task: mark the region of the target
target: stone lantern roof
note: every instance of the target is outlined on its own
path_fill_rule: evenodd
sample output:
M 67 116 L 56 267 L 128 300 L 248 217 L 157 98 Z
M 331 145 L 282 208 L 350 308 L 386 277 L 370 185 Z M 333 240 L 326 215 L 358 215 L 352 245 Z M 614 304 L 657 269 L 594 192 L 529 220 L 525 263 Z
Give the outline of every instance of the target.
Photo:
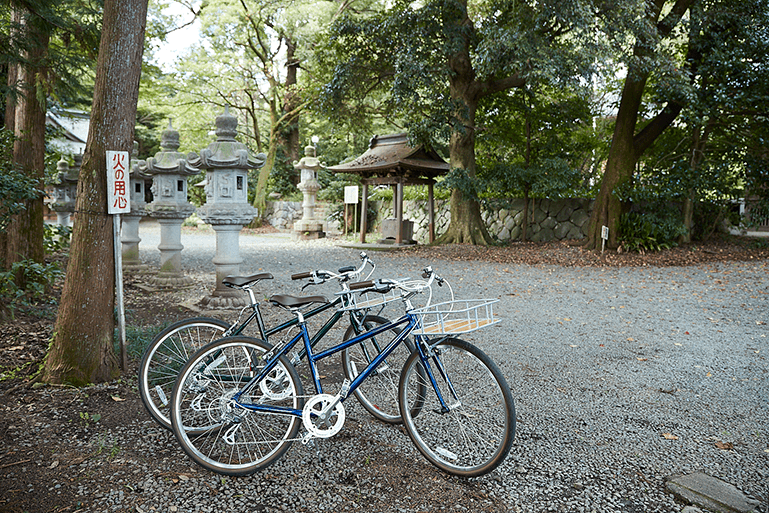
M 177 151 L 180 145 L 179 140 L 179 132 L 173 129 L 171 120 L 169 120 L 169 127 L 162 133 L 161 140 L 161 151 L 156 153 L 155 157 L 149 157 L 145 163 L 140 163 L 137 167 L 137 172 L 147 175 L 166 174 L 193 175 L 200 172 L 200 168 L 195 167 L 189 163 L 186 157 L 183 153 Z
M 241 169 L 256 169 L 262 167 L 267 159 L 263 152 L 252 157 L 246 145 L 235 140 L 237 133 L 237 118 L 229 113 L 229 107 L 225 107 L 225 112 L 215 119 L 217 140 L 201 151 L 199 157 L 192 153 L 188 156 L 190 164 L 202 169 L 232 168 Z

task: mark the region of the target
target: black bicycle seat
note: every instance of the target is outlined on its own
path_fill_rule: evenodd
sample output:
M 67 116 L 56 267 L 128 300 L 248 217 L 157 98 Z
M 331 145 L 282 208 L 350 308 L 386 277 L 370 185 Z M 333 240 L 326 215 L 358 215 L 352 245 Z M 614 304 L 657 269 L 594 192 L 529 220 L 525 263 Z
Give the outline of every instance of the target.
M 314 303 L 328 303 L 328 299 L 324 296 L 320 295 L 310 296 L 296 296 L 280 294 L 270 296 L 269 301 L 280 306 L 288 308 L 294 308 L 303 306 Z
M 234 288 L 240 288 L 251 285 L 259 281 L 266 279 L 273 279 L 272 274 L 264 272 L 266 273 L 260 273 L 249 276 L 227 276 L 221 282 L 226 286 Z

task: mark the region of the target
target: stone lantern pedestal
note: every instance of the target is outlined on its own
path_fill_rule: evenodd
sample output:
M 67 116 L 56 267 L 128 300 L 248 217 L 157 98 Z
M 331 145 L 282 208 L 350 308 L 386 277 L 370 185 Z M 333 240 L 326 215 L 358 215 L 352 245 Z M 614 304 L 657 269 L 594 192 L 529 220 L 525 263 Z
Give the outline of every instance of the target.
M 196 211 L 203 221 L 212 226 L 216 234 L 216 252 L 213 262 L 216 268 L 216 286 L 211 295 L 202 298 L 201 305 L 211 308 L 241 308 L 249 303 L 243 293 L 224 286 L 221 281 L 228 276 L 240 274 L 240 265 L 243 261 L 239 249 L 239 234 L 243 227 L 251 222 L 258 213 L 247 201 L 248 184 L 247 177 L 249 169 L 255 169 L 263 166 L 266 158 L 264 154 L 259 154 L 254 157 L 250 156 L 245 145 L 236 141 L 237 118 L 229 114 L 229 108 L 216 118 L 216 130 L 217 140 L 201 151 L 199 157 L 189 154 L 189 164 L 206 170 L 206 203 Z
M 315 209 L 317 193 L 320 188 L 320 184 L 317 180 L 317 172 L 321 166 L 320 160 L 316 158 L 316 154 L 314 146 L 307 146 L 305 149 L 305 155 L 300 161 L 293 164 L 296 169 L 300 170 L 301 176 L 301 180 L 297 187 L 303 194 L 303 217 L 299 220 L 294 222 L 292 234 L 292 238 L 296 240 L 304 240 L 324 238 L 326 234 L 323 230 L 323 225 L 322 221 L 315 218 Z
M 71 168 L 66 160 L 62 159 L 57 164 L 57 175 L 53 183 L 53 200 L 49 205 L 50 209 L 56 212 L 57 218 L 57 224 L 64 226 L 72 226 L 71 215 L 75 210 L 78 176 L 79 168 Z
M 154 199 L 146 208 L 147 214 L 158 220 L 161 228 L 159 249 L 161 254 L 160 268 L 158 274 L 147 281 L 150 285 L 163 288 L 184 287 L 192 285 L 192 280 L 183 273 L 181 265 L 181 252 L 183 248 L 181 241 L 181 226 L 184 220 L 195 211 L 195 207 L 187 201 L 187 176 L 199 173 L 200 169 L 190 165 L 183 154 L 176 151 L 179 146 L 179 133 L 173 129 L 169 121 L 169 128 L 162 134 L 161 147 L 162 151 L 157 153 L 155 157 L 139 163 L 138 168 L 139 172 L 153 176 L 152 190 Z
M 150 177 L 139 170 L 139 161 L 135 160 L 136 154 L 136 144 L 135 142 L 133 155 L 134 159 L 131 166 L 130 177 L 130 199 L 131 209 L 130 213 L 121 215 L 122 224 L 121 237 L 123 270 L 127 272 L 148 272 L 148 266 L 142 263 L 139 253 L 139 244 L 141 240 L 139 236 L 139 225 L 142 218 L 147 214 L 145 210 L 146 205 L 145 196 L 145 180 Z

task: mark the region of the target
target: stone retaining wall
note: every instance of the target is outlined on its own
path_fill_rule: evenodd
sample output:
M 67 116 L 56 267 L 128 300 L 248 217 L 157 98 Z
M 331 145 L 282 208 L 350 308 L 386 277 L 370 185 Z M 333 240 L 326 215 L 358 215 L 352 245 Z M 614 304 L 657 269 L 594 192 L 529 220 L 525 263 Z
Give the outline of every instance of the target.
M 534 241 L 581 239 L 586 235 L 592 206 L 592 200 L 582 199 L 561 199 L 557 200 L 537 199 L 530 202 L 530 216 L 531 222 L 527 234 L 528 239 Z M 491 235 L 502 241 L 520 239 L 522 231 L 523 199 L 514 199 L 500 203 L 503 207 L 496 209 L 482 209 L 482 217 Z M 302 217 L 301 202 L 274 201 L 268 203 L 264 217 L 274 227 L 281 230 L 291 230 L 294 221 Z M 404 201 L 404 217 L 414 222 L 414 239 L 420 243 L 428 243 L 428 217 L 426 201 Z M 449 200 L 437 200 L 435 204 L 435 231 L 437 236 L 445 232 L 450 222 Z M 376 201 L 370 204 L 378 213 L 374 227 L 370 232 L 379 233 L 382 219 L 392 216 L 392 202 Z M 339 231 L 338 222 L 324 221 L 328 230 Z M 328 206 L 319 203 L 315 211 L 326 211 Z

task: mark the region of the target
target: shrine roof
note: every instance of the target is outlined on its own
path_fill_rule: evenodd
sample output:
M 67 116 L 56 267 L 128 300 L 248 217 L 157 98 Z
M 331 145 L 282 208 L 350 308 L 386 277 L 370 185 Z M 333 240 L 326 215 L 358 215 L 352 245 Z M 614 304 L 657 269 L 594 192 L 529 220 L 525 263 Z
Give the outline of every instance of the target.
M 449 164 L 442 159 L 436 152 L 419 147 L 415 148 L 409 145 L 407 134 L 402 133 L 372 137 L 368 150 L 350 162 L 329 167 L 332 172 L 358 174 L 364 178 L 383 177 L 401 177 L 407 181 L 427 178 L 432 179 L 449 171 Z

